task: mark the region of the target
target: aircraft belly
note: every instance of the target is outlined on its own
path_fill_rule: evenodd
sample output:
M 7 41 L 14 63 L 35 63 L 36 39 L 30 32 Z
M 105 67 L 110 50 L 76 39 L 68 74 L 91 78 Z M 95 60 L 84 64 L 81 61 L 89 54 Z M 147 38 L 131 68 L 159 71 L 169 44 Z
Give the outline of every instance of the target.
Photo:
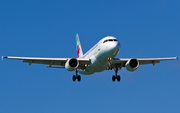
M 97 61 L 97 58 L 93 55 L 91 58 L 91 63 L 85 70 L 85 71 L 90 72 L 101 72 L 105 70 L 107 68 L 108 64 L 109 63 L 103 63 L 105 64 L 100 63 L 98 59 Z
M 88 72 L 84 70 L 79 70 L 80 75 L 81 74 L 88 75 L 94 74 L 96 72 Z

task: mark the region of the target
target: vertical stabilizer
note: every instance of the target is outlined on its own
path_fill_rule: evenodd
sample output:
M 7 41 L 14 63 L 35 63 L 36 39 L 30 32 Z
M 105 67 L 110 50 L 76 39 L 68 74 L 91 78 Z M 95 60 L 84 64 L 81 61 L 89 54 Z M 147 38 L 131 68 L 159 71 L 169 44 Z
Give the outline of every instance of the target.
M 78 58 L 83 56 L 83 53 L 80 41 L 79 36 L 80 35 L 76 34 L 76 43 L 77 49 L 76 47 L 77 51 L 77 56 Z

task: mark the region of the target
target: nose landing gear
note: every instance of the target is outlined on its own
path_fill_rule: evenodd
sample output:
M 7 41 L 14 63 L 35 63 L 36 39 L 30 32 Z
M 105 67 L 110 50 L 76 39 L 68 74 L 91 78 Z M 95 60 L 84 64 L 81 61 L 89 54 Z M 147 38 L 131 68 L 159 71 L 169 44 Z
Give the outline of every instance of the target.
M 117 75 L 118 71 L 118 66 L 116 65 L 115 69 L 114 67 L 115 73 L 116 74 L 112 76 L 112 81 L 115 82 L 116 78 L 119 83 L 121 79 L 120 75 Z
M 119 83 L 121 79 L 120 75 L 115 75 L 117 76 L 113 75 L 112 77 L 112 81 L 115 82 L 116 78 Z

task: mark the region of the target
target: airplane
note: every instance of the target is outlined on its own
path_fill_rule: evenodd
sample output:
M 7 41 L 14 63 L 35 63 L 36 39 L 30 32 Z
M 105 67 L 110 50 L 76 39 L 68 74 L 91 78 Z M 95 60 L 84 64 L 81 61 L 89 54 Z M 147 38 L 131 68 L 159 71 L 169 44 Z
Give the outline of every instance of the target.
M 85 75 L 89 75 L 93 74 L 97 72 L 101 72 L 105 70 L 110 70 L 114 69 L 115 73 L 116 74 L 112 76 L 112 81 L 115 82 L 115 80 L 120 81 L 121 79 L 120 75 L 117 74 L 119 69 L 120 71 L 122 67 L 125 67 L 127 70 L 132 72 L 136 70 L 139 66 L 140 65 L 149 64 L 153 64 L 153 67 L 156 63 L 160 63 L 160 61 L 178 59 L 178 57 L 157 58 L 115 58 L 115 56 L 119 53 L 120 49 L 120 44 L 116 38 L 112 36 L 107 36 L 103 38 L 88 51 L 84 54 L 83 53 L 78 33 L 77 35 L 76 33 L 76 42 L 77 58 L 48 58 L 28 57 L 22 57 L 6 56 L 1 58 L 23 60 L 23 62 L 28 63 L 29 63 L 30 66 L 32 63 L 43 64 L 47 64 L 49 68 L 64 68 L 69 71 L 75 71 L 75 75 L 72 76 L 72 80 L 75 81 L 81 81 L 81 76 L 77 74 L 79 73 Z

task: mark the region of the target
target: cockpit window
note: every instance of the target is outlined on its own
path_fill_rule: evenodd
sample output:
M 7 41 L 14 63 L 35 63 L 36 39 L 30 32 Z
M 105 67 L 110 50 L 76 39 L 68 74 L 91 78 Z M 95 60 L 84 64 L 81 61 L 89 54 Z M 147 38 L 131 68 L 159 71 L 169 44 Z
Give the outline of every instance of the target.
M 116 39 L 108 39 L 103 42 L 104 43 L 105 43 L 109 41 L 119 41 Z
M 107 42 L 109 40 L 105 40 L 103 43 Z

